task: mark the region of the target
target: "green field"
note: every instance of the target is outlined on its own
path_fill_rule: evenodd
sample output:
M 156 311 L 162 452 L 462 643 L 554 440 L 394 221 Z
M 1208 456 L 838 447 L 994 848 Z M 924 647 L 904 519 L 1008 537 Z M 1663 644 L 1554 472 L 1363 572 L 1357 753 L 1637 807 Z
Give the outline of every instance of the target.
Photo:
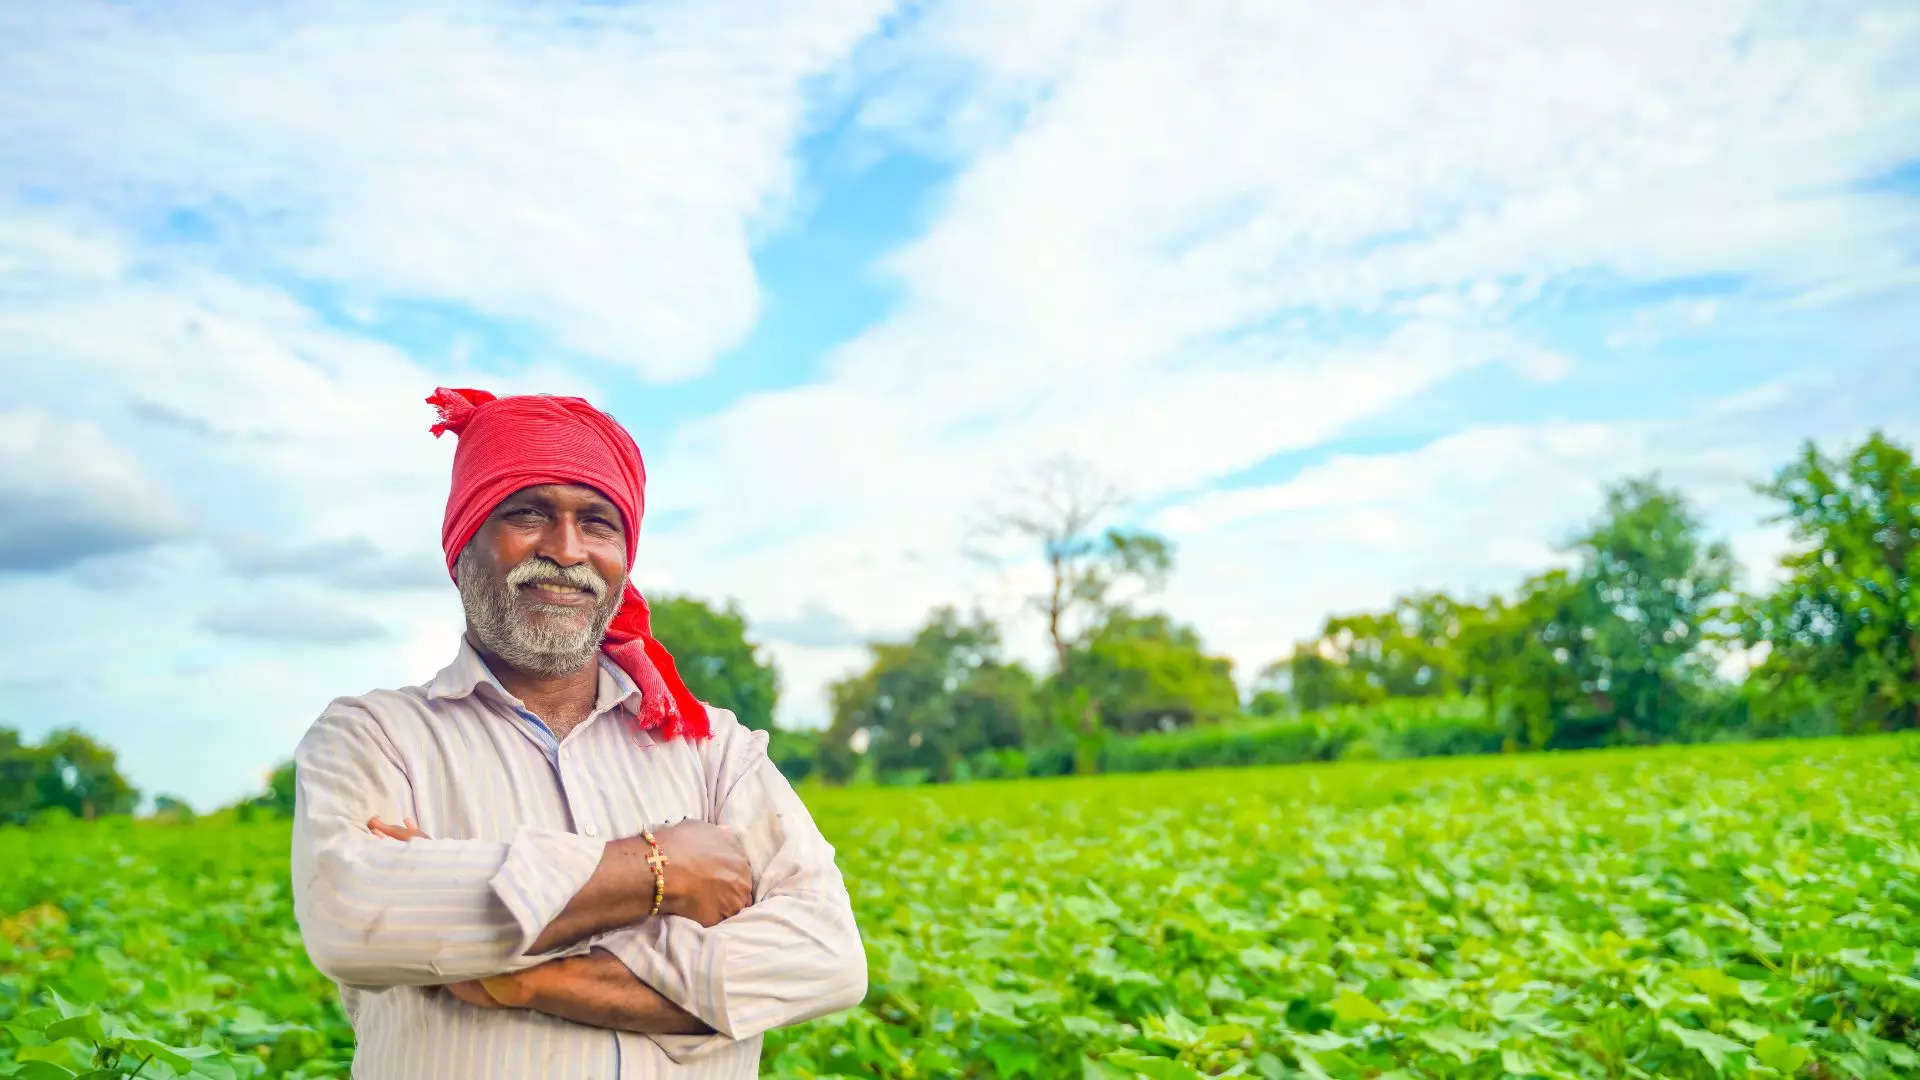
M 766 1072 L 784 1075 L 943 1076 L 1860 1076 L 1920 1075 L 1920 738 L 1869 738 L 1553 755 L 1307 766 L 807 793 L 847 875 L 868 948 L 872 985 L 864 1008 L 770 1037 Z M 0 1075 L 71 1076 L 17 1059 L 54 1058 L 75 1069 L 124 1045 L 116 1076 L 151 1055 L 143 1075 L 344 1075 L 352 1044 L 330 985 L 307 965 L 293 924 L 285 872 L 285 824 L 110 823 L 0 832 Z M 157 1044 L 217 1049 L 176 1055 Z

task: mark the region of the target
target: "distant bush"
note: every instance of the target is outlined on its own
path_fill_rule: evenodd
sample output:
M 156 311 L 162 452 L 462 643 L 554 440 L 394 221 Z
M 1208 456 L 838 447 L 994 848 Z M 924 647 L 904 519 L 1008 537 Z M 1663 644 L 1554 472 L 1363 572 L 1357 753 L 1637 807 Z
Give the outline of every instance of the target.
M 769 731 L 768 756 L 791 783 L 797 784 L 814 775 L 817 765 L 820 735 L 814 731 L 773 728 Z
M 1478 702 L 1459 698 L 1403 698 L 1371 706 L 1347 706 L 1292 717 L 1252 719 L 1110 740 L 1102 750 L 1101 769 L 1108 772 L 1131 772 L 1354 759 L 1382 759 L 1500 752 L 1505 734 Z

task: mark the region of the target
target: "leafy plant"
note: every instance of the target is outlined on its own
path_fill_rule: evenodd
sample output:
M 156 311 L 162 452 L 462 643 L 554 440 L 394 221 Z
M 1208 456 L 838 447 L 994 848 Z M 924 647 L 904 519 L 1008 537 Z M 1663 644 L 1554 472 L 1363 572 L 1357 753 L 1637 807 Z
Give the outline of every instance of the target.
M 1205 1077 L 1875 1078 L 1920 1074 L 1920 747 L 1920 735 L 1905 735 L 999 781 L 937 787 L 807 790 L 808 802 L 839 855 L 867 947 L 871 985 L 864 1006 L 768 1036 L 763 1070 L 789 1077 Z M 229 813 L 185 825 L 107 820 L 0 834 L 0 1077 L 345 1076 L 353 1040 L 331 985 L 308 965 L 290 914 L 284 821 L 237 822 Z

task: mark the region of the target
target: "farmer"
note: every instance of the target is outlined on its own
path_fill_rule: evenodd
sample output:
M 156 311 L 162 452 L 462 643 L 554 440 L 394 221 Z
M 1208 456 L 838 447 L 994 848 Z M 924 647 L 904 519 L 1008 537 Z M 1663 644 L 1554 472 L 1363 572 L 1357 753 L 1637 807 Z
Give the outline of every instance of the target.
M 865 956 L 833 850 L 766 753 L 767 735 L 692 697 L 650 629 L 647 604 L 629 579 L 644 506 L 645 468 L 631 437 L 611 418 L 579 399 L 440 389 L 428 401 L 441 411 L 433 432 L 459 435 L 441 540 L 467 619 L 455 659 L 425 684 L 334 700 L 299 744 L 292 866 L 296 916 L 311 960 L 338 984 L 358 1042 L 353 1074 L 365 1078 L 755 1077 L 764 1031 L 856 1005 L 866 993 Z

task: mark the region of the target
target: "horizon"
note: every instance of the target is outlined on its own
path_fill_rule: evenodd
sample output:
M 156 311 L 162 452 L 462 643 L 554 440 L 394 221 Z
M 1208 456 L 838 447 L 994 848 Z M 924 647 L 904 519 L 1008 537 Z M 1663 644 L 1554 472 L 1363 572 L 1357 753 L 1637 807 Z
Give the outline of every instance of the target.
M 5 723 L 29 738 L 74 725 L 112 747 L 142 794 L 179 793 L 202 810 L 254 792 L 332 697 L 425 681 L 454 655 L 461 616 L 437 543 L 454 441 L 427 435 L 435 385 L 582 395 L 623 421 L 646 455 L 650 485 L 634 579 L 646 591 L 738 602 L 781 677 L 780 724 L 816 728 L 828 717 L 823 688 L 943 603 L 979 607 L 1007 627 L 1011 653 L 1031 663 L 1045 653 L 1039 623 L 1020 609 L 1038 559 L 989 569 L 966 551 L 968 528 L 1041 460 L 1067 453 L 1089 461 L 1133 499 L 1121 522 L 1159 531 L 1177 546 L 1172 579 L 1144 604 L 1190 624 L 1248 680 L 1333 613 L 1372 609 L 1413 588 L 1482 596 L 1552 564 L 1618 479 L 1657 471 L 1760 585 L 1788 544 L 1754 489 L 1810 440 L 1833 453 L 1878 429 L 1912 448 L 1920 435 L 1920 64 L 1920 8 L 1868 2 L 1802 19 L 1753 3 L 1694 10 L 1640 4 L 1593 21 L 1504 9 L 1175 14 L 1148 3 L 967 7 L 827 0 L 752 17 L 709 6 L 294 11 L 83 4 L 11 12 L 0 40 L 0 341 L 12 379 L 0 391 L 0 488 L 22 512 L 0 532 L 0 602 L 28 614 L 5 629 Z

